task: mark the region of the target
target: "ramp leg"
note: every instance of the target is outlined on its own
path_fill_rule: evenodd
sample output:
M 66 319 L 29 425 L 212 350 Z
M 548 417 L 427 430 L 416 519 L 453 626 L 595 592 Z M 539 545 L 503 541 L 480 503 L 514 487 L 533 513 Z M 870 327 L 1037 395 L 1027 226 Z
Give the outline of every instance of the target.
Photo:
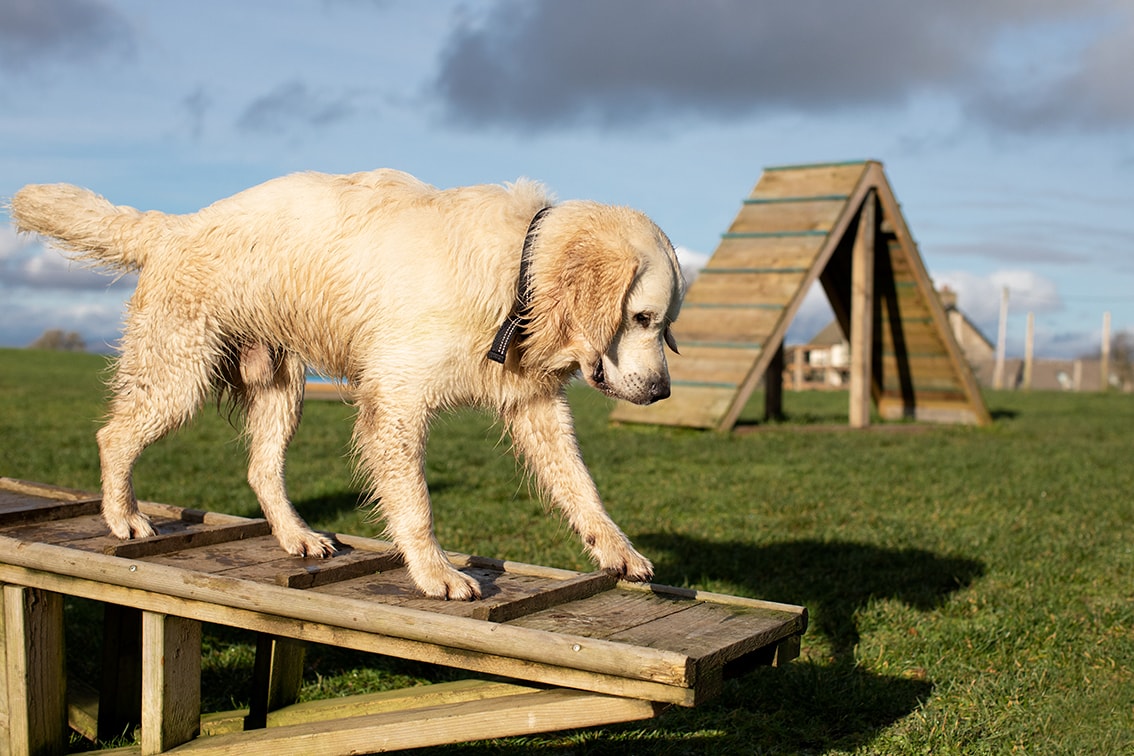
M 63 753 L 66 742 L 67 717 L 62 595 L 46 591 L 10 585 L 3 585 L 0 618 L 3 642 L 0 671 L 0 713 L 6 725 L 0 735 L 0 754 L 48 754 Z
M 297 702 L 302 679 L 305 645 L 301 641 L 259 633 L 257 639 L 257 647 L 249 714 L 244 721 L 244 730 L 260 729 L 266 727 L 268 713 Z
M 152 612 L 142 612 L 142 708 L 141 753 L 145 756 L 159 753 L 192 740 L 200 731 L 201 622 Z
M 107 742 L 121 735 L 130 733 L 141 721 L 141 611 L 135 608 L 104 603 L 103 638 L 103 664 L 99 698 L 97 733 L 99 742 Z

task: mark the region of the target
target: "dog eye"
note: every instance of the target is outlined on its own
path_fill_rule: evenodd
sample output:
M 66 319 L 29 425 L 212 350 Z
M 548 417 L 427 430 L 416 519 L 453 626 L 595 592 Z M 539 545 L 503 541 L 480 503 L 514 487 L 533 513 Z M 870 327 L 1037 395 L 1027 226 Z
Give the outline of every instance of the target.
M 633 319 L 635 323 L 644 328 L 650 327 L 652 320 L 651 316 L 647 313 L 642 312 L 634 315 Z

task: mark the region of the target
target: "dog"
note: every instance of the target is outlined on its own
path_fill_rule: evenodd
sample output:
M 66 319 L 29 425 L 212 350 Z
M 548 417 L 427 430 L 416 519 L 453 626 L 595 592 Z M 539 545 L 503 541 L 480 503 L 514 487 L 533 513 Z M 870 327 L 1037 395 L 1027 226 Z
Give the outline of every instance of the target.
M 286 451 L 300 420 L 307 369 L 346 380 L 357 409 L 352 443 L 368 500 L 380 515 L 415 584 L 426 596 L 459 600 L 480 598 L 480 585 L 449 562 L 434 534 L 423 460 L 430 420 L 440 410 L 472 404 L 495 412 L 544 496 L 560 510 L 599 567 L 631 581 L 649 581 L 653 569 L 606 512 L 578 449 L 564 387 L 577 373 L 602 394 L 643 405 L 666 398 L 671 388 L 664 346 L 677 350 L 669 328 L 678 315 L 685 287 L 672 243 L 643 212 L 587 201 L 555 202 L 536 181 L 439 189 L 398 171 L 384 169 L 345 175 L 299 173 L 268 181 L 190 214 L 174 215 L 115 205 L 89 190 L 66 184 L 28 185 L 11 197 L 10 214 L 19 231 L 40 233 L 77 260 L 139 274 L 124 326 L 107 422 L 97 432 L 102 478 L 102 514 L 113 535 L 125 539 L 154 536 L 153 524 L 138 509 L 132 482 L 133 465 L 146 447 L 191 420 L 213 390 L 228 396 L 243 413 L 249 451 L 248 480 L 281 547 L 295 556 L 324 557 L 334 552 L 334 542 L 309 528 L 288 500 L 284 472 Z

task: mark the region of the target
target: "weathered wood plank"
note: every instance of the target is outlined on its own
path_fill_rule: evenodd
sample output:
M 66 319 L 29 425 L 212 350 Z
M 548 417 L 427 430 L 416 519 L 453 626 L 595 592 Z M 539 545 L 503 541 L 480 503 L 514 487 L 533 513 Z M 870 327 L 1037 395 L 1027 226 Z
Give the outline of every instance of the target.
M 288 726 L 199 739 L 180 748 L 178 753 L 226 756 L 236 752 L 246 756 L 319 756 L 346 753 L 363 753 L 450 744 L 469 740 L 511 736 L 650 718 L 658 712 L 652 703 L 568 690 L 549 690 L 490 699 L 448 704 L 406 711 L 387 712 L 337 721 L 328 726 L 320 723 Z
M 738 238 L 734 237 L 723 237 L 706 267 L 727 269 L 761 267 L 766 268 L 789 268 L 810 267 L 823 244 L 823 236 L 799 236 L 757 237 Z
M 778 306 L 758 307 L 747 307 L 740 305 L 687 303 L 683 307 L 680 317 L 673 327 L 673 332 L 682 353 L 692 344 L 699 342 L 734 341 L 764 343 L 782 316 L 783 308 Z
M 843 210 L 846 203 L 846 197 L 837 199 L 804 200 L 791 203 L 745 204 L 729 228 L 729 233 L 762 233 L 816 231 L 829 231 Z
M 98 514 L 100 507 L 100 499 L 72 500 L 57 500 L 47 499 L 37 494 L 30 494 L 16 491 L 0 490 L 0 527 L 64 519 L 81 515 Z
M 302 684 L 305 643 L 293 639 L 258 633 L 249 712 L 244 721 L 244 729 L 249 730 L 267 727 L 270 713 L 296 702 Z
M 62 753 L 66 742 L 65 733 L 67 721 L 64 651 L 63 601 L 61 594 L 28 587 L 6 584 L 2 588 L 3 637 L 6 685 L 3 697 L 7 714 L 7 727 L 0 734 L 0 745 L 7 745 L 6 752 L 14 754 L 37 754 Z
M 796 166 L 774 166 L 765 169 L 759 181 L 750 196 L 754 199 L 767 198 L 802 197 L 831 194 L 849 194 L 855 187 L 869 164 L 862 162 Z
M 617 422 L 629 422 L 679 426 L 697 428 L 714 428 L 719 419 L 727 410 L 738 391 L 734 386 L 692 386 L 676 384 L 672 386 L 671 398 L 646 407 L 623 402 L 616 405 L 610 418 Z
M 672 355 L 668 357 L 671 381 L 677 385 L 688 384 L 735 388 L 745 379 L 753 363 L 760 354 L 761 348 L 692 345 L 684 347 L 680 355 Z
M 162 532 L 152 537 L 120 542 L 107 548 L 104 553 L 126 559 L 135 559 L 148 557 L 194 547 L 261 537 L 271 534 L 271 529 L 266 520 L 258 519 L 217 526 L 193 525 L 171 528 L 175 532 Z
M 194 620 L 152 612 L 142 612 L 142 713 L 141 744 L 143 756 L 158 754 L 190 741 L 199 734 L 200 708 L 201 643 L 201 624 Z
M 505 696 L 536 692 L 542 689 L 531 685 L 470 679 L 380 692 L 297 703 L 269 712 L 266 719 L 268 727 L 332 721 L 340 719 L 394 711 L 402 711 L 459 702 L 501 698 Z M 202 715 L 202 734 L 210 736 L 242 732 L 248 709 Z
M 608 591 L 616 585 L 619 580 L 612 573 L 602 571 L 583 574 L 571 579 L 545 583 L 542 589 L 532 593 L 496 603 L 477 603 L 472 614 L 474 618 L 495 622 L 504 622 L 567 602 L 588 598 L 604 591 Z
M 697 302 L 785 306 L 800 288 L 806 271 L 794 269 L 790 272 L 758 272 L 748 273 L 742 272 L 707 274 L 703 272 L 689 292 L 690 301 Z

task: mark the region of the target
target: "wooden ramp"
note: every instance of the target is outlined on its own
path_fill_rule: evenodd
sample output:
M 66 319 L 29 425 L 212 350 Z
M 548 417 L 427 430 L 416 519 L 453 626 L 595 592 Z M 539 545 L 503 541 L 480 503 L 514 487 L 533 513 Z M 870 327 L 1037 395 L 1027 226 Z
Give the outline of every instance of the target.
M 67 725 L 92 738 L 118 735 L 140 724 L 140 744 L 133 753 L 298 754 L 365 753 L 651 718 L 667 705 L 694 706 L 718 693 L 724 678 L 760 664 L 778 664 L 796 657 L 807 619 L 801 607 L 658 586 L 620 583 L 605 573 L 581 573 L 454 554 L 453 562 L 482 583 L 485 599 L 471 603 L 424 599 L 411 584 L 396 552 L 384 541 L 337 535 L 343 551 L 326 560 L 292 558 L 280 551 L 265 522 L 157 504 L 141 505 L 160 530 L 158 537 L 124 542 L 110 536 L 98 513 L 99 499 L 88 494 L 0 477 L 0 726 L 0 753 L 62 753 Z M 295 704 L 302 673 L 302 644 L 310 641 L 483 672 L 497 677 L 331 701 Z M 200 649 L 202 621 L 253 630 L 259 637 L 251 710 L 205 715 L 200 713 Z M 103 684 L 98 691 L 65 681 L 63 595 L 105 603 Z
M 872 401 L 882 419 L 911 419 L 984 425 L 991 422 L 977 383 L 953 336 L 946 317 L 880 163 L 860 162 L 767 168 L 705 268 L 689 288 L 674 333 L 682 353 L 671 358 L 672 396 L 646 408 L 620 403 L 611 417 L 618 421 L 731 430 L 761 379 L 766 377 L 773 402 L 782 383 L 783 339 L 809 288 L 818 279 L 852 348 L 851 425 L 867 424 Z

